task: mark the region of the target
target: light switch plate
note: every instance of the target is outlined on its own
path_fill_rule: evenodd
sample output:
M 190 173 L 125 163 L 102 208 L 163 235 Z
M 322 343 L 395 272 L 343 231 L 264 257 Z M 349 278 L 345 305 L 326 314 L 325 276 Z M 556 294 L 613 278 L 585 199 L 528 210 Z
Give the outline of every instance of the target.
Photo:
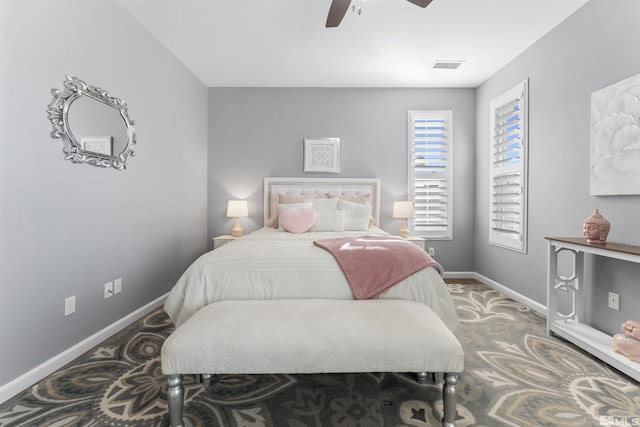
M 619 294 L 611 292 L 609 292 L 608 303 L 608 307 L 615 310 L 619 311 L 620 309 L 620 299 Z
M 113 294 L 113 282 L 109 282 L 104 285 L 104 297 L 105 299 L 110 298 Z
M 72 296 L 65 299 L 64 312 L 64 316 L 68 316 L 71 314 L 75 313 L 76 307 L 76 296 Z

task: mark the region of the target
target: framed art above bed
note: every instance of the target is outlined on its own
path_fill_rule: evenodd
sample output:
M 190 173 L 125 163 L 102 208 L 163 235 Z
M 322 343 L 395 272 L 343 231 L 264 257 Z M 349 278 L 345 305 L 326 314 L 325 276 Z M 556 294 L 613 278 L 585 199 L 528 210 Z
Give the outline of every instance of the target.
M 339 138 L 304 138 L 304 173 L 312 172 L 325 173 L 340 173 L 340 142 Z

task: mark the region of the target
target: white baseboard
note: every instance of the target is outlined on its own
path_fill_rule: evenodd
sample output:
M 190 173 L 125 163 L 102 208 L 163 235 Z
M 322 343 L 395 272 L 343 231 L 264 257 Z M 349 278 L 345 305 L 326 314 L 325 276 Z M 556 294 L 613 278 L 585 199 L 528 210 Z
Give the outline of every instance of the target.
M 449 272 L 445 271 L 444 276 L 444 278 L 452 278 L 471 279 L 477 279 L 477 274 L 474 272 Z
M 168 294 L 166 294 L 133 312 L 128 315 L 59 354 L 17 378 L 5 384 L 0 387 L 0 403 L 4 403 L 11 398 L 46 377 L 75 359 L 132 323 L 143 317 L 163 304 Z
M 547 307 L 507 287 L 484 276 L 477 273 L 474 273 L 476 279 L 501 292 L 516 301 L 524 305 L 533 310 L 546 317 L 547 313 Z M 454 275 L 452 277 L 460 277 Z

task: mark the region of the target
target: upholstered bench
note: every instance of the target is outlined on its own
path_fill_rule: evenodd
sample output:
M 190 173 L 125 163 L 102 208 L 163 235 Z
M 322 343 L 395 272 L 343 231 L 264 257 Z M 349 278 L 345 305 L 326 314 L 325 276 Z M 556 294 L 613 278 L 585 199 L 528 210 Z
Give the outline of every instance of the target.
M 451 427 L 455 425 L 457 399 L 455 387 L 464 364 L 464 355 L 460 343 L 437 315 L 426 305 L 414 301 L 395 300 L 244 300 L 217 302 L 204 307 L 171 334 L 163 345 L 161 355 L 162 372 L 168 376 L 168 403 L 171 427 L 183 427 L 183 392 L 182 376 L 186 374 L 203 374 L 206 386 L 210 384 L 211 374 L 328 373 L 369 372 L 414 372 L 426 379 L 426 373 L 444 373 L 442 426 Z

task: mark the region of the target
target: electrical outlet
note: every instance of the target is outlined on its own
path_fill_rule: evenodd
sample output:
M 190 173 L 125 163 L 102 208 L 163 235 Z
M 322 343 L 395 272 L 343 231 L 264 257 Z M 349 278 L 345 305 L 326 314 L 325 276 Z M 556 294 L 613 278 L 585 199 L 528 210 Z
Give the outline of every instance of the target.
M 122 292 L 122 280 L 123 279 L 119 278 L 114 281 L 114 294 L 118 294 L 118 293 Z
M 433 247 L 429 247 L 428 250 L 428 254 L 433 257 L 435 256 L 435 249 Z
M 104 285 L 104 297 L 105 299 L 110 298 L 113 294 L 113 282 L 109 282 Z
M 608 301 L 608 307 L 614 310 L 620 311 L 620 299 L 619 294 L 611 292 L 609 292 Z
M 76 307 L 76 296 L 72 296 L 65 299 L 64 308 L 64 316 L 68 316 L 71 314 L 75 313 Z

